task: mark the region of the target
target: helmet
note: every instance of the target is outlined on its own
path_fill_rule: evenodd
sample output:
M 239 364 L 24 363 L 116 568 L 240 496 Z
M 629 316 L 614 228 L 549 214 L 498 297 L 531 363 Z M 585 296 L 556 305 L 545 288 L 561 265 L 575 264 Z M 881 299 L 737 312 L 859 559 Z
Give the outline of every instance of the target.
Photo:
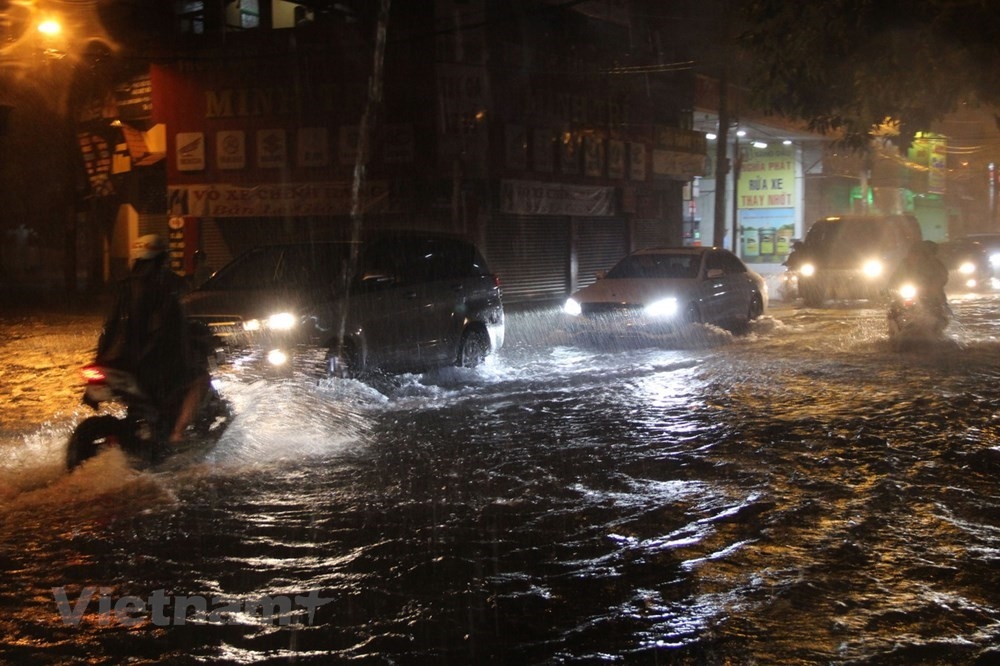
M 153 259 L 167 252 L 168 246 L 166 239 L 156 234 L 147 234 L 137 239 L 131 246 L 131 258 L 134 260 L 148 260 Z

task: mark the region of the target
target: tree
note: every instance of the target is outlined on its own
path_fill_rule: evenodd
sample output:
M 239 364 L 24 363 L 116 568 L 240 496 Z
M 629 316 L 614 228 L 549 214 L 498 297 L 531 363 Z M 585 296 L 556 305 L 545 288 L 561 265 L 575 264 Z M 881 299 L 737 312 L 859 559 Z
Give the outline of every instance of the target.
M 856 148 L 867 148 L 880 127 L 888 123 L 898 127 L 900 144 L 907 145 L 917 131 L 923 130 L 965 102 L 1000 106 L 1000 14 L 991 0 L 811 0 L 803 3 L 784 0 L 742 0 L 741 8 L 746 27 L 739 39 L 755 101 L 762 110 L 804 119 L 814 131 L 840 133 L 843 141 Z

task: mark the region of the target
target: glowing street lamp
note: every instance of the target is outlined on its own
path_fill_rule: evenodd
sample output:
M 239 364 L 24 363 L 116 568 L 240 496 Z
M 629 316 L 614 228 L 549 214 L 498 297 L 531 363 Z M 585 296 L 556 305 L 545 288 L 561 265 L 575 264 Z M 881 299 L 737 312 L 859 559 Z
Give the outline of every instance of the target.
M 57 21 L 53 19 L 45 19 L 38 24 L 37 29 L 44 37 L 49 38 L 56 37 L 61 33 L 62 29 L 61 24 Z

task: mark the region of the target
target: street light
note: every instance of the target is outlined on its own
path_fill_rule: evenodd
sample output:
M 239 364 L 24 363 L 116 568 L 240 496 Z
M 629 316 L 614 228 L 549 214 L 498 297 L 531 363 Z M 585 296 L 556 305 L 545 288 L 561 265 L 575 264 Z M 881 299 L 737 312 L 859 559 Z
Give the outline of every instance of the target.
M 53 19 L 44 19 L 38 24 L 37 29 L 44 37 L 49 38 L 58 36 L 62 30 L 61 24 L 57 21 Z

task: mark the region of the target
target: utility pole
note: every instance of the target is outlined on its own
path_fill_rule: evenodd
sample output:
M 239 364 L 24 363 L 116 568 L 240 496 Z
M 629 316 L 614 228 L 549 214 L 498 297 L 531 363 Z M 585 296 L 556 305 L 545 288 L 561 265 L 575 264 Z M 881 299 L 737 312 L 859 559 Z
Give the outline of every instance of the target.
M 718 122 L 716 145 L 716 154 L 713 239 L 713 246 L 723 246 L 726 232 L 726 189 L 727 175 L 729 171 L 729 162 L 726 154 L 727 150 L 729 121 L 728 100 L 728 63 L 723 63 L 719 79 Z

